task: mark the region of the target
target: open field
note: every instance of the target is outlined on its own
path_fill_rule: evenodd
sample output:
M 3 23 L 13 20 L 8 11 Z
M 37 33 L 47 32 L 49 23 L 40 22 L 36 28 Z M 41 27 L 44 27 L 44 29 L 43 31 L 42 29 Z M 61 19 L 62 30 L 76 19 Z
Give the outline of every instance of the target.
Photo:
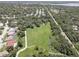
M 44 24 L 39 27 L 40 28 L 36 27 L 33 29 L 29 29 L 31 28 L 27 29 L 28 44 L 28 46 L 37 45 L 37 46 L 41 46 L 45 48 L 48 48 L 49 37 L 51 34 L 51 32 L 50 23 L 46 24 L 47 25 Z
M 30 55 L 34 53 L 34 49 L 33 49 L 35 46 L 48 50 L 49 48 L 48 44 L 49 46 L 49 37 L 51 34 L 50 23 L 45 24 L 47 25 L 44 24 L 42 25 L 38 28 L 39 27 L 34 27 L 34 29 L 29 29 L 31 28 L 27 29 L 27 38 L 28 36 L 27 43 L 28 41 L 27 45 L 28 43 L 28 48 L 24 51 L 21 53 L 20 52 L 20 56 L 27 56 L 27 54 L 31 54 Z M 30 47 L 30 48 L 29 49 L 29 47 Z

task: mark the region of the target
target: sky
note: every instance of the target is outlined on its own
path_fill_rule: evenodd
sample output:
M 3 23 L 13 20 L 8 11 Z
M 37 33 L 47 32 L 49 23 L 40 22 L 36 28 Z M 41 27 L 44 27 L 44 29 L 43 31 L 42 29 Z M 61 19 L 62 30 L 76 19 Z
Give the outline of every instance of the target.
M 0 0 L 1 1 L 79 1 L 79 0 Z

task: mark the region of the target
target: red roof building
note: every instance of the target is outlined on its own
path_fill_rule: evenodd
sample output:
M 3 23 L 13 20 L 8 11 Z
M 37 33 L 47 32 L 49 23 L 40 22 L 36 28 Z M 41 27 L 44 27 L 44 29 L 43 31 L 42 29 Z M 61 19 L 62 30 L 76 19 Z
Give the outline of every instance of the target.
M 15 46 L 13 45 L 17 42 L 14 40 L 7 40 L 7 45 L 8 47 Z

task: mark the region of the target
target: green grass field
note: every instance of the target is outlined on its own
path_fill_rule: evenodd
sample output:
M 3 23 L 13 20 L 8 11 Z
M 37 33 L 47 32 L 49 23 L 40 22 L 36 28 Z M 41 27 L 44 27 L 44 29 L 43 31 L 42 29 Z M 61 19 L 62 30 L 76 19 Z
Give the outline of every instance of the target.
M 28 48 L 19 54 L 19 56 L 24 56 L 22 57 L 31 55 L 36 54 L 39 52 L 35 51 L 34 50 L 35 46 L 40 47 L 40 52 L 42 50 L 44 52 L 46 53 L 44 54 L 48 53 L 44 51 L 48 50 L 49 50 L 49 45 L 48 47 L 49 43 L 49 37 L 51 34 L 51 30 L 50 23 L 46 23 L 48 24 L 43 24 L 39 27 L 34 27 L 34 29 L 32 29 L 28 28 L 27 31 L 27 37 L 28 39 L 27 40 Z M 43 48 L 43 50 L 41 49 Z
M 28 47 L 34 45 L 40 46 L 46 48 L 48 48 L 49 36 L 51 35 L 51 31 L 50 24 L 48 22 L 46 25 L 44 24 L 39 27 L 40 28 L 36 27 L 34 29 L 30 29 L 30 27 L 27 31 L 28 43 Z

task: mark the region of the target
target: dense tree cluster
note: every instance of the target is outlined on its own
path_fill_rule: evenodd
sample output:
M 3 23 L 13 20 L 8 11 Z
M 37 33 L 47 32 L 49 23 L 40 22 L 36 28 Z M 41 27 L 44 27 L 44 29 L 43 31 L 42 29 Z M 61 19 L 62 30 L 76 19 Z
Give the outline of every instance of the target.
M 79 52 L 79 47 L 78 49 L 79 45 L 78 46 L 79 38 L 79 18 L 78 14 L 79 10 L 78 12 L 79 8 L 73 7 L 68 7 L 66 8 L 62 6 L 53 6 L 54 7 L 53 8 L 57 8 L 58 11 L 59 9 L 59 13 L 57 14 L 53 13 L 50 9 L 51 7 L 52 9 L 52 5 L 49 9 L 50 10 L 55 19 L 61 27 L 68 37 L 73 44 L 73 46 L 74 44 L 76 48 Z M 51 42 L 50 40 L 51 44 L 51 49 L 54 47 L 56 50 L 68 56 L 78 56 L 76 52 L 75 53 L 75 49 L 72 48 L 70 44 L 66 41 L 64 37 L 61 36 L 61 32 L 60 31 L 57 27 L 54 22 L 50 20 L 52 33 Z M 74 29 L 73 26 L 74 25 L 78 26 L 77 27 L 77 30 L 72 30 Z M 53 38 L 55 35 L 56 38 L 55 39 Z M 63 10 L 65 11 L 62 11 Z

